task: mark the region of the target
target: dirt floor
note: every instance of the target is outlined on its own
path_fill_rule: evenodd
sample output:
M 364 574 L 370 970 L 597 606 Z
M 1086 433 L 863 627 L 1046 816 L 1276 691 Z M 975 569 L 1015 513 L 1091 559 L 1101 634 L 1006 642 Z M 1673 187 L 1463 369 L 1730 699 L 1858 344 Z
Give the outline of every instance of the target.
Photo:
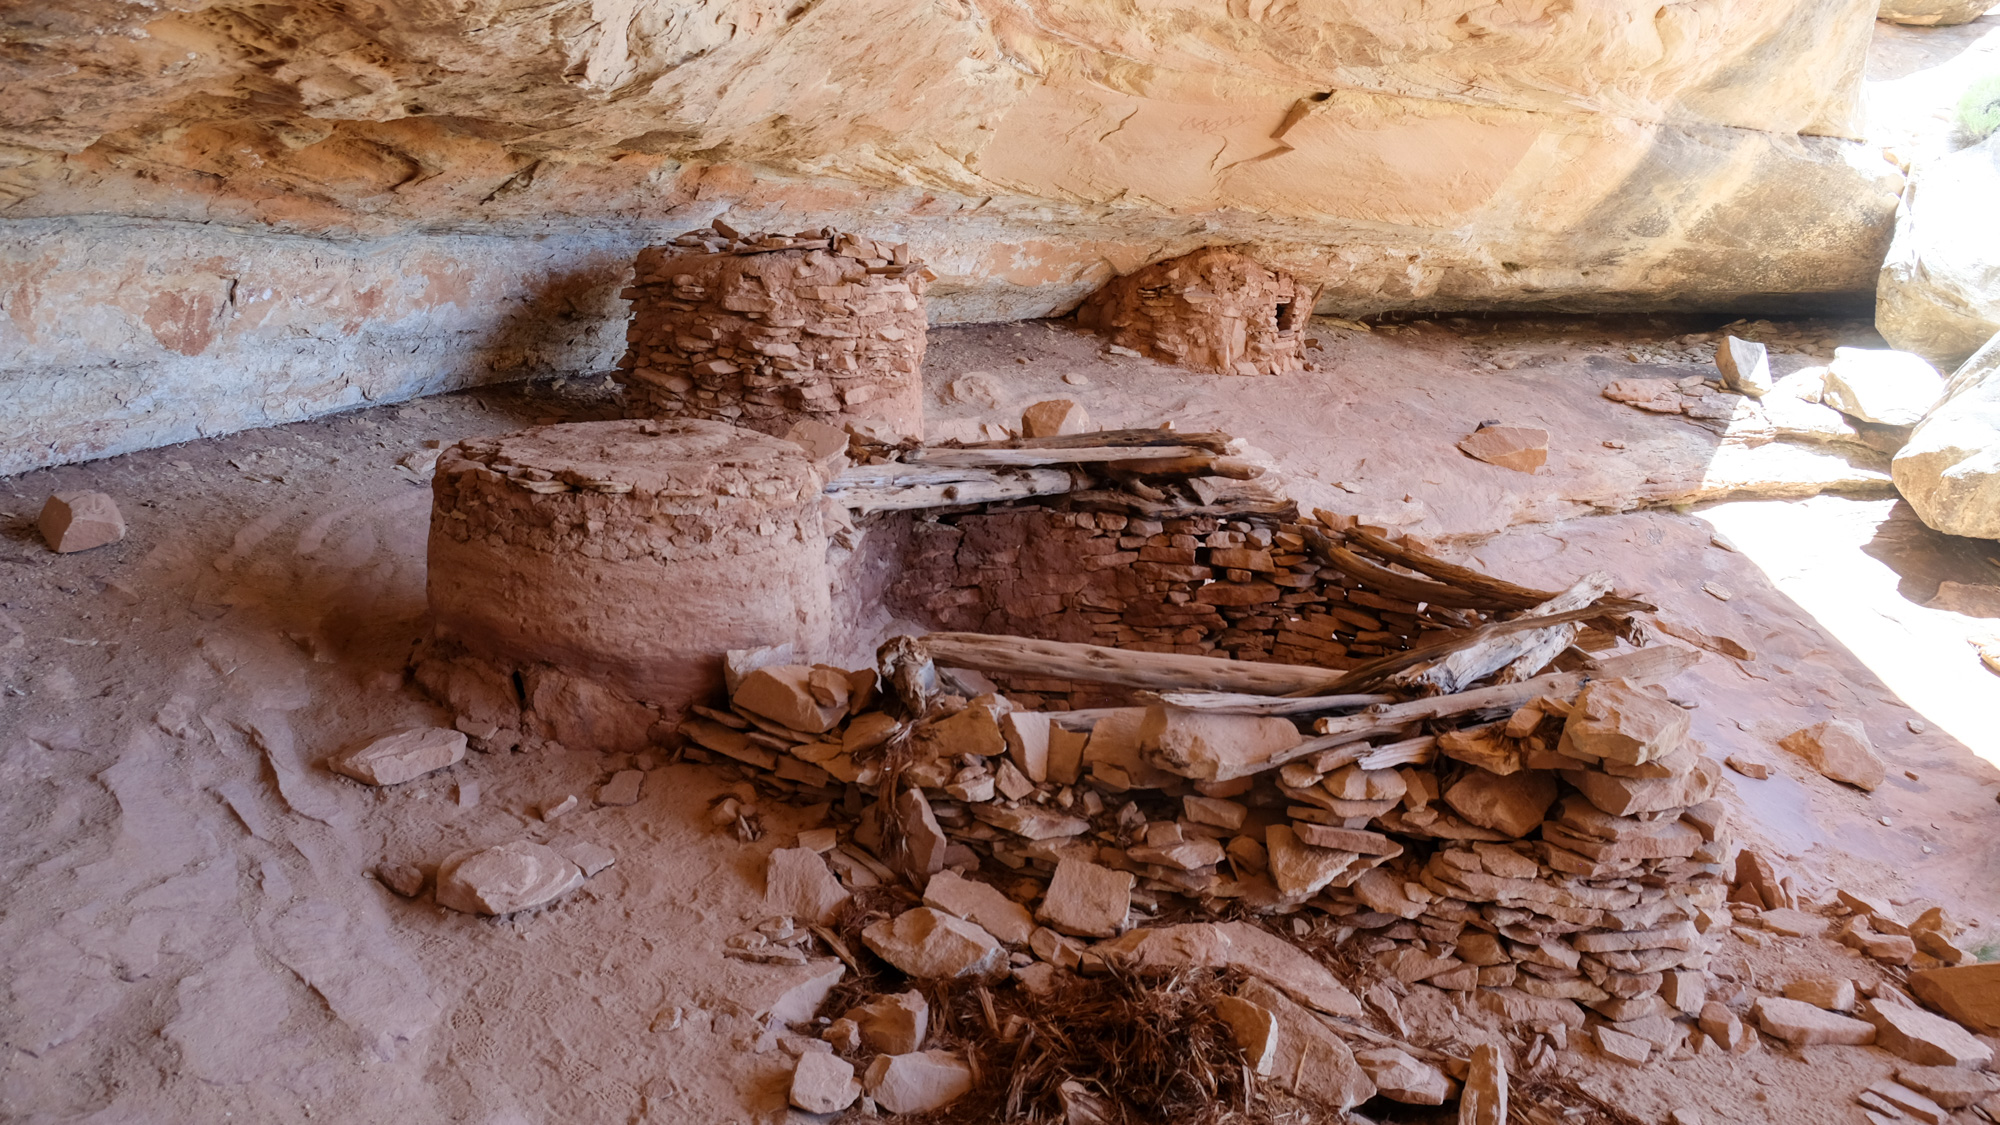
M 812 985 L 798 970 L 726 959 L 724 940 L 761 922 L 762 856 L 811 823 L 812 811 L 765 807 L 763 840 L 746 845 L 708 824 L 707 806 L 730 782 L 706 768 L 547 746 L 469 759 L 422 781 L 375 791 L 325 771 L 326 755 L 400 726 L 447 718 L 405 681 L 404 662 L 423 630 L 428 456 L 441 441 L 616 413 L 610 385 L 595 380 L 492 388 L 0 480 L 0 1037 L 0 1122 L 782 1121 L 789 1061 L 763 1015 Z M 970 433 L 1050 396 L 1082 401 L 1100 424 L 1229 430 L 1281 471 L 1301 502 L 1390 524 L 1500 575 L 1551 587 L 1600 568 L 1713 651 L 1673 685 L 1711 752 L 1768 763 L 1770 779 L 1725 784 L 1745 835 L 1786 860 L 1815 901 L 1838 885 L 1876 891 L 1902 904 L 1941 903 L 1973 927 L 1964 945 L 1998 947 L 2000 684 L 1965 642 L 2000 622 L 1929 605 L 1947 580 L 2000 600 L 2000 546 L 1932 534 L 1880 485 L 1878 464 L 1780 443 L 1746 449 L 1684 418 L 1646 414 L 1598 394 L 1610 379 L 1709 373 L 1708 319 L 1436 321 L 1369 332 L 1316 322 L 1315 372 L 1272 378 L 1209 377 L 1100 352 L 1096 341 L 1057 321 L 934 330 L 926 374 L 933 433 Z M 1855 1047 L 1680 1058 L 1633 1071 L 1579 1048 L 1556 1063 L 1595 1095 L 1649 1123 L 1690 1106 L 1719 1121 L 1855 1122 L 1854 1092 L 1890 1069 L 1888 1056 Z M 554 908 L 504 920 L 479 920 L 389 892 L 369 874 L 383 861 L 433 865 L 449 851 L 524 837 L 603 843 L 618 862 Z M 1831 715 L 1861 722 L 1890 766 L 1890 783 L 1871 795 L 1825 782 L 1775 745 L 1783 734 Z M 1716 965 L 1725 996 L 1817 969 L 1872 980 L 1873 964 L 1826 942 L 1728 942 Z M 68 557 L 44 549 L 32 523 L 48 493 L 85 487 L 116 496 L 131 528 L 123 543 Z M 1532 476 L 1470 460 L 1453 443 L 1486 419 L 1547 427 L 1553 435 L 1549 467 Z M 1767 325 L 1780 375 L 1873 336 L 1864 325 Z M 597 808 L 591 798 L 613 771 L 634 765 L 651 771 L 638 805 Z M 1443 994 L 1419 985 L 1405 1014 L 1448 1024 L 1458 1017 Z M 539 812 L 573 794 L 580 807 L 548 823 Z

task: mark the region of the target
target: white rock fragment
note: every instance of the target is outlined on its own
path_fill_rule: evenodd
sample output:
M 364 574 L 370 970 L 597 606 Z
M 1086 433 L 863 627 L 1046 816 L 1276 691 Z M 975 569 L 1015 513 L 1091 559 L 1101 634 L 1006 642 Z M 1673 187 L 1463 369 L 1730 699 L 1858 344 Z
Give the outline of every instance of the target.
M 616 863 L 615 854 L 607 847 L 591 841 L 566 841 L 553 845 L 563 856 L 577 865 L 587 879 Z
M 1794 732 L 1780 741 L 1780 746 L 1802 758 L 1816 770 L 1829 779 L 1872 791 L 1882 785 L 1886 778 L 1886 766 L 1874 751 L 1865 731 L 1857 724 L 1841 720 L 1828 720 Z
M 640 798 L 646 777 L 645 772 L 637 769 L 620 770 L 600 788 L 597 798 L 598 805 L 619 807 L 635 805 Z
M 1725 336 L 1717 348 L 1715 363 L 1729 389 L 1759 398 L 1770 391 L 1773 385 L 1766 344 L 1743 340 L 1733 336 Z
M 862 1089 L 851 1064 L 829 1052 L 808 1050 L 798 1057 L 789 1093 L 790 1104 L 809 1113 L 828 1114 L 843 1111 L 860 1096 Z
M 68 491 L 50 495 L 38 518 L 37 525 L 46 543 L 57 553 L 73 553 L 106 545 L 121 540 L 126 532 L 122 515 L 113 499 L 105 493 L 93 491 Z
M 866 927 L 862 940 L 878 955 L 904 973 L 917 978 L 952 977 L 983 974 L 997 967 L 1005 952 L 990 934 L 975 924 L 927 907 L 920 907 Z
M 1861 421 L 1897 426 L 1916 425 L 1938 400 L 1944 388 L 1943 376 L 1923 358 L 1912 353 L 1883 349 L 1837 348 L 1834 361 L 1828 366 L 1821 402 Z
M 377 739 L 358 749 L 329 758 L 326 765 L 334 771 L 371 785 L 391 785 L 406 782 L 456 763 L 465 757 L 468 736 L 450 728 L 426 727 L 405 730 Z
M 829 868 L 819 852 L 802 847 L 772 851 L 767 865 L 765 902 L 767 910 L 775 914 L 794 918 L 803 923 L 826 923 L 851 896 Z
M 1131 892 L 1135 882 L 1133 875 L 1083 860 L 1065 858 L 1060 860 L 1037 914 L 1040 920 L 1056 930 L 1073 935 L 1091 937 L 1111 937 L 1123 928 L 1130 909 Z
M 1025 943 L 1035 928 L 1033 917 L 1027 909 L 991 885 L 967 879 L 950 870 L 944 870 L 932 876 L 924 892 L 924 903 L 977 924 L 1003 942 L 1013 945 Z
M 972 1089 L 971 1068 L 954 1052 L 933 1050 L 899 1055 L 880 1055 L 871 1063 L 866 1076 L 867 1091 L 880 1107 L 892 1113 L 909 1114 L 928 1112 L 951 1104 Z
M 446 858 L 438 868 L 436 898 L 439 904 L 465 913 L 500 915 L 540 906 L 581 886 L 585 875 L 576 864 L 545 845 L 522 840 L 487 848 L 462 850 Z
M 922 1048 L 928 1029 L 928 1003 L 920 992 L 911 990 L 901 994 L 884 995 L 849 1010 L 843 1018 L 855 1024 L 861 1041 L 871 1050 L 884 1054 L 895 1055 L 912 1053 Z

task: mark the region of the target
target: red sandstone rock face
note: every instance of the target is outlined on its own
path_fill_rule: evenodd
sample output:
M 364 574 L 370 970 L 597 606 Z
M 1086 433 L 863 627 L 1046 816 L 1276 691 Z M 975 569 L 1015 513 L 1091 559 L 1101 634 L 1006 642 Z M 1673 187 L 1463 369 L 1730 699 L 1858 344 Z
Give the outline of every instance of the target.
M 653 416 L 707 418 L 780 435 L 801 418 L 836 423 L 845 418 L 876 420 L 903 434 L 922 434 L 921 366 L 925 348 L 924 267 L 911 259 L 908 247 L 828 232 L 809 231 L 793 236 L 773 235 L 736 242 L 714 232 L 694 232 L 638 255 L 634 286 L 624 291 L 633 308 L 629 350 L 622 361 L 634 413 Z
M 1002 11 L 878 0 L 781 5 L 765 0 L 556 0 L 527 14 L 490 4 L 292 2 L 49 0 L 10 11 L 19 64 L 0 80 L 0 390 L 29 425 L 0 426 L 1 473 L 534 373 L 603 371 L 616 361 L 617 289 L 655 222 L 686 226 L 718 215 L 761 227 L 863 226 L 907 241 L 939 269 L 931 310 L 941 323 L 1061 314 L 1114 273 L 1213 244 L 1238 244 L 1321 291 L 1328 311 L 1351 315 L 1395 308 L 1717 306 L 1756 294 L 1872 294 L 1901 176 L 1848 141 L 1874 6 L 1865 0 L 1729 0 L 1652 8 L 1624 0 L 1283 5 L 1019 3 Z
M 1196 370 L 1243 375 L 1278 374 L 1302 368 L 1300 334 L 1318 297 L 1318 289 L 1305 287 L 1288 274 L 1267 268 L 1243 253 L 1212 246 L 1117 278 L 1086 300 L 1077 312 L 1078 323 L 1103 333 L 1114 344 Z

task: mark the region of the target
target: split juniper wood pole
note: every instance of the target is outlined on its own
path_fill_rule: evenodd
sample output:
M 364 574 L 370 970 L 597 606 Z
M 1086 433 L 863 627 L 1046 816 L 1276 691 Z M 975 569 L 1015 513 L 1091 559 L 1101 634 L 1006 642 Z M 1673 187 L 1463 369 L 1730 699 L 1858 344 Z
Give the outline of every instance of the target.
M 1518 671 L 1511 667 L 1520 661 L 1519 674 L 1502 676 L 1510 681 L 1528 678 L 1540 672 L 1571 642 L 1578 626 L 1573 621 L 1542 628 L 1495 635 L 1458 647 L 1440 660 L 1393 675 L 1388 682 L 1394 686 L 1452 694 L 1501 670 Z M 1589 609 L 1608 593 L 1613 582 L 1608 574 L 1599 571 L 1585 576 L 1565 591 L 1529 611 L 1537 618 Z
M 1083 447 L 1191 446 L 1219 454 L 1225 452 L 1232 438 L 1223 432 L 1203 432 L 1187 433 L 1155 428 L 1131 428 L 1037 438 L 1015 438 L 997 442 L 967 443 L 957 448 L 970 450 L 1027 449 L 1063 449 Z
M 1165 459 L 1208 466 L 1215 456 L 1207 450 L 1185 445 L 1156 445 L 1119 447 L 1105 446 L 1054 448 L 972 448 L 922 447 L 905 452 L 902 457 L 907 464 L 982 468 L 1025 467 L 1083 463 L 1150 462 Z
M 1514 683 L 1502 684 L 1375 708 L 1352 715 L 1318 719 L 1314 728 L 1319 734 L 1273 757 L 1269 765 L 1278 765 L 1362 740 L 1412 722 L 1457 716 L 1485 710 L 1512 710 L 1542 695 L 1571 698 L 1589 682 L 1602 679 L 1625 679 L 1638 683 L 1662 681 L 1691 667 L 1701 659 L 1699 651 L 1672 646 L 1657 646 L 1611 657 L 1584 671 L 1550 674 Z
M 1287 716 L 1397 702 L 1401 697 L 1388 694 L 1359 694 L 1318 696 L 1303 698 L 1274 698 L 1253 694 L 1197 691 L 1167 691 L 1156 694 L 1161 703 L 1183 710 L 1269 716 Z
M 1343 675 L 1339 671 L 1325 668 L 1255 662 L 1199 656 L 1132 651 L 1094 645 L 979 633 L 944 632 L 927 634 L 919 640 L 937 664 L 993 672 L 1116 684 L 1128 687 L 1162 690 L 1183 689 L 1281 695 L 1325 690 Z
M 845 506 L 866 514 L 884 511 L 917 509 L 981 503 L 1070 492 L 1077 482 L 1066 470 L 1046 468 L 988 469 L 892 464 L 851 467 L 836 475 L 825 494 Z

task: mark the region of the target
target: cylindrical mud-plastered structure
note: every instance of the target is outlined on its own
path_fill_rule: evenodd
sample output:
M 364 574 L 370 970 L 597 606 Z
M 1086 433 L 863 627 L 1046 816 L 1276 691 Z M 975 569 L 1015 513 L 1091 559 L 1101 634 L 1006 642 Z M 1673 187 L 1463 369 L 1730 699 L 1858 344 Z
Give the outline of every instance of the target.
M 428 594 L 438 638 L 501 667 L 551 666 L 672 712 L 719 687 L 722 654 L 731 649 L 793 643 L 805 654 L 824 647 L 830 612 L 820 472 L 798 444 L 717 422 L 622 420 L 541 427 L 498 438 L 466 441 L 445 451 L 438 463 L 429 544 Z

